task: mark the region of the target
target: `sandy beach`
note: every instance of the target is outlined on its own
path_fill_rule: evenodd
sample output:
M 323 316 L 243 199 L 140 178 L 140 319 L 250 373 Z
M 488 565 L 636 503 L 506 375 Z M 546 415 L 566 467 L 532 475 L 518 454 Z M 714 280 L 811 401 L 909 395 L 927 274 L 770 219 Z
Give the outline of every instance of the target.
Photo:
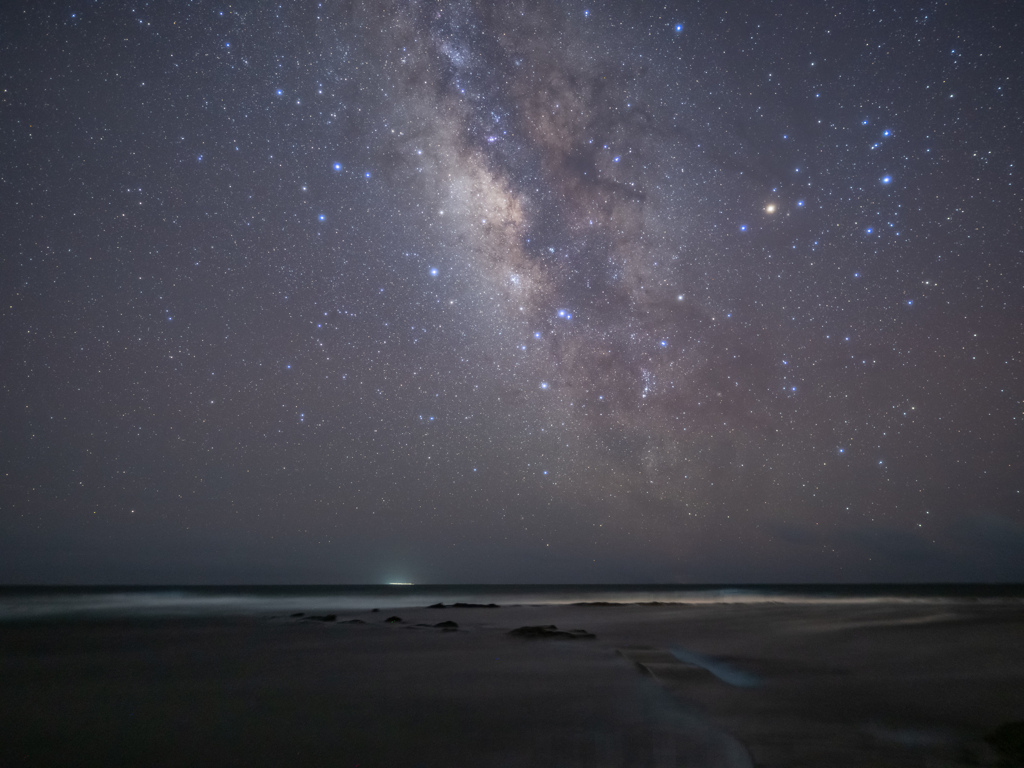
M 22 621 L 0 623 L 0 718 L 6 734 L 0 742 L 0 765 L 64 765 L 611 766 L 897 766 L 1014 765 L 1014 722 L 1024 721 L 1024 611 L 1018 603 L 843 602 L 814 604 L 504 606 L 497 608 L 409 608 L 324 615 Z M 509 632 L 523 626 L 558 628 L 512 636 Z M 585 629 L 593 638 L 560 633 Z

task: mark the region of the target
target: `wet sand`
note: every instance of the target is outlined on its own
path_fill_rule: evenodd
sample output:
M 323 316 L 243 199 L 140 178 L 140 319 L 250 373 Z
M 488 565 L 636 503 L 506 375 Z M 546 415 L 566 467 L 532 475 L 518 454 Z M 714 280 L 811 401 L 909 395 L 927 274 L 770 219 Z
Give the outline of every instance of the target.
M 248 765 L 431 766 L 939 766 L 1013 764 L 984 738 L 1002 724 L 1024 720 L 1024 612 L 1020 604 L 952 603 L 573 606 L 419 609 L 338 614 L 333 622 L 284 615 L 225 618 L 11 622 L 0 624 L 0 715 L 6 735 L 0 742 L 0 765 Z M 508 634 L 517 627 L 542 625 L 594 633 L 595 639 L 550 633 Z

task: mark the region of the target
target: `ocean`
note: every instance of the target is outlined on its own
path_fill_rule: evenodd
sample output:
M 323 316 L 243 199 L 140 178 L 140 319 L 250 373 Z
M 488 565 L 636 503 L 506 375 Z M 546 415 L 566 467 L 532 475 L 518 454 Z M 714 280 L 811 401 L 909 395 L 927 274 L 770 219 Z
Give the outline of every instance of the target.
M 296 612 L 351 612 L 423 607 L 439 603 L 465 603 L 510 605 L 567 605 L 581 603 L 751 604 L 764 603 L 1007 603 L 1024 605 L 1024 584 L 714 585 L 558 585 L 405 585 L 195 586 L 0 587 L 0 621 L 106 618 L 271 615 Z

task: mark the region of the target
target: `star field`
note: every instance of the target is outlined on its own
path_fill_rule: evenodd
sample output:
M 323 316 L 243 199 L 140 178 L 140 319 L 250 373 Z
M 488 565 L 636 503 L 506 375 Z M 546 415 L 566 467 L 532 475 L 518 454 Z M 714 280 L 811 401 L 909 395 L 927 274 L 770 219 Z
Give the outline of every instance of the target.
M 9 581 L 499 582 L 997 580 L 1024 578 L 1022 212 L 1020 181 L 1024 13 L 1010 4 L 697 3 L 647 4 L 383 0 L 270 5 L 114 3 L 39 4 L 2 11 L 3 208 L 0 499 L 0 576 Z

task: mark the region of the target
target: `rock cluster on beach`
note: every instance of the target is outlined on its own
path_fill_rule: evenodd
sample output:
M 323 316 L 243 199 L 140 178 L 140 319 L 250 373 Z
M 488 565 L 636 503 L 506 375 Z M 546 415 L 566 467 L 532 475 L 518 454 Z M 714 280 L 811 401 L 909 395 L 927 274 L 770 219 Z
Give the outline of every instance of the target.
M 307 614 L 303 612 L 291 613 L 290 618 L 297 619 L 301 621 L 311 622 L 354 624 L 364 625 L 368 623 L 364 619 L 352 618 L 339 621 L 336 614 Z M 409 628 L 423 627 L 440 629 L 447 632 L 453 632 L 459 630 L 459 623 L 449 620 L 431 624 L 427 623 L 406 624 L 401 617 L 392 614 L 382 622 L 388 624 L 402 624 Z
M 558 639 L 596 639 L 594 634 L 582 629 L 564 630 L 560 630 L 554 625 L 536 625 L 534 626 L 524 626 L 511 630 L 508 634 L 513 636 L 534 639 L 543 639 L 547 638 Z

